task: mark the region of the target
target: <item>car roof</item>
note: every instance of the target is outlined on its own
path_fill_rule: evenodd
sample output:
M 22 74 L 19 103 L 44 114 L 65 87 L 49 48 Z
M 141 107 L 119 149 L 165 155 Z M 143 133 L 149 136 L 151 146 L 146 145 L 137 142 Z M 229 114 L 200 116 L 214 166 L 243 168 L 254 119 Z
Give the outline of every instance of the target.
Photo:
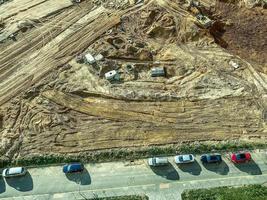
M 159 162 L 167 162 L 168 160 L 168 158 L 164 157 L 156 157 L 155 159 Z
M 8 174 L 19 174 L 23 172 L 23 168 L 21 167 L 16 167 L 12 168 L 9 168 L 8 170 Z
M 182 155 L 183 160 L 186 161 L 191 160 L 190 155 Z
M 214 160 L 219 159 L 220 155 L 216 154 L 209 154 L 208 157 L 210 160 Z
M 72 163 L 68 165 L 70 169 L 80 169 L 82 166 L 82 164 L 80 163 Z

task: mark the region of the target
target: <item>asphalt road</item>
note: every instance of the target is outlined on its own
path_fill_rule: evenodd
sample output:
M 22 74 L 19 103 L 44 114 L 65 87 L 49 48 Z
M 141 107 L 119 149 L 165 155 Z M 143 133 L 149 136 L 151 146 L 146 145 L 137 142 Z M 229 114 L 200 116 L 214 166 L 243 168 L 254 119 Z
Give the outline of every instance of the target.
M 147 194 L 152 200 L 156 199 L 165 200 L 163 199 L 176 200 L 180 199 L 181 192 L 185 189 L 203 188 L 230 185 L 236 185 L 262 183 L 267 182 L 267 155 L 266 151 L 258 151 L 252 153 L 253 160 L 249 163 L 235 165 L 230 162 L 228 154 L 224 156 L 224 162 L 218 164 L 202 165 L 197 155 L 195 163 L 178 166 L 172 162 L 174 158 L 170 157 L 171 164 L 167 167 L 151 168 L 146 164 L 146 160 L 140 160 L 133 162 L 119 162 L 95 164 L 90 164 L 86 165 L 86 171 L 82 173 L 67 175 L 62 173 L 62 166 L 55 166 L 40 168 L 31 168 L 25 177 L 15 178 L 5 180 L 0 178 L 0 199 L 25 200 L 43 200 L 54 199 L 61 200 L 66 199 L 70 200 L 75 199 L 83 199 L 97 197 L 125 195 L 138 194 Z

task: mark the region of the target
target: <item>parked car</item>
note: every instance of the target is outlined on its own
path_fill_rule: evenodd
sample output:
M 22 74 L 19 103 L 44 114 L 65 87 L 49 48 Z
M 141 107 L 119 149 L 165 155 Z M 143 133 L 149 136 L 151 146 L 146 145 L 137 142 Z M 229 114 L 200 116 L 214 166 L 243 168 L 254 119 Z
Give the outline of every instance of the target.
M 2 175 L 2 176 L 6 178 L 13 177 L 22 176 L 26 174 L 27 173 L 27 169 L 23 167 L 15 167 L 11 168 L 7 168 L 3 170 Z
M 170 162 L 168 162 L 168 158 L 164 157 L 152 157 L 154 158 L 149 158 L 148 161 L 148 165 L 151 166 L 159 166 L 166 165 Z
M 242 152 L 238 153 L 234 153 L 231 155 L 231 159 L 233 163 L 242 163 L 247 162 L 251 160 L 251 154 L 248 152 Z
M 187 154 L 185 155 L 178 155 L 174 157 L 174 159 L 175 163 L 179 164 L 186 163 L 190 163 L 195 161 L 193 160 L 195 160 L 193 155 L 191 154 Z
M 222 158 L 220 154 L 203 154 L 200 159 L 202 163 L 220 163 L 222 160 Z
M 67 164 L 63 166 L 63 172 L 65 173 L 69 173 L 82 172 L 84 169 L 84 165 L 80 163 L 70 163 L 72 164 Z

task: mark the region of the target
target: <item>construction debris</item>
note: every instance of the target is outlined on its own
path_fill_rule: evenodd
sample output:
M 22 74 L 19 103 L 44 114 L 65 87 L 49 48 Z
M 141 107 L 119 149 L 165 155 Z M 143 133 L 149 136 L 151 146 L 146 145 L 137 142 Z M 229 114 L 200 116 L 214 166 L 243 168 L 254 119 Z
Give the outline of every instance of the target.
M 96 61 L 94 57 L 89 53 L 88 52 L 85 56 L 85 62 L 89 64 L 94 64 Z
M 237 2 L 202 0 L 189 2 L 189 7 L 184 6 L 184 1 L 166 0 L 146 1 L 137 5 L 141 1 L 109 0 L 80 1 L 76 6 L 69 0 L 14 0 L 0 6 L 0 18 L 5 19 L 0 31 L 0 53 L 0 129 L 1 155 L 13 159 L 42 154 L 75 154 L 115 148 L 136 148 L 186 142 L 233 140 L 246 140 L 252 137 L 265 141 L 267 137 L 266 124 L 267 58 L 266 41 L 266 11 L 260 7 L 249 9 Z M 6 40 L 13 33 L 17 41 Z
M 120 79 L 120 74 L 115 70 L 111 70 L 113 71 L 110 71 L 106 73 L 105 74 L 105 78 L 110 81 L 119 81 Z
M 126 67 L 127 72 L 129 73 L 133 73 L 135 71 L 135 67 L 133 65 L 129 64 L 127 64 Z
M 81 3 L 83 1 L 81 0 L 72 0 L 73 3 Z
M 104 56 L 101 54 L 99 54 L 95 56 L 95 60 L 97 61 L 101 61 L 104 60 Z
M 165 68 L 163 67 L 155 67 L 157 68 L 152 68 L 151 71 L 151 77 L 165 77 L 166 75 Z
M 238 69 L 240 67 L 239 64 L 231 60 L 229 63 L 234 69 Z
M 81 64 L 85 62 L 84 54 L 83 56 L 82 54 L 77 56 L 76 57 L 76 62 Z
M 33 27 L 33 22 L 32 22 L 29 20 L 21 20 L 23 21 L 19 21 L 17 25 L 17 28 L 21 30 L 23 29 L 27 29 Z

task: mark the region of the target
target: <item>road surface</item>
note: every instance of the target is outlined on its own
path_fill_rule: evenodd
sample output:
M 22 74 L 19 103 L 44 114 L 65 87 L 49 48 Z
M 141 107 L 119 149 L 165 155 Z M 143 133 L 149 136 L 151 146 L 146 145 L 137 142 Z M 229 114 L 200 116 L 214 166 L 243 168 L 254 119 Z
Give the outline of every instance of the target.
M 235 165 L 230 162 L 228 155 L 224 155 L 224 162 L 218 164 L 202 165 L 199 160 L 199 156 L 196 156 L 196 162 L 192 164 L 187 164 L 180 167 L 173 163 L 173 158 L 170 157 L 171 164 L 167 167 L 151 168 L 146 164 L 146 160 L 140 160 L 133 162 L 117 162 L 93 164 L 86 165 L 86 171 L 81 174 L 66 175 L 62 173 L 62 166 L 54 166 L 39 168 L 31 168 L 27 176 L 8 180 L 0 179 L 0 199 L 21 200 L 48 200 L 52 199 L 61 200 L 66 199 L 70 200 L 75 199 L 83 199 L 97 197 L 126 195 L 137 194 L 145 194 L 153 200 L 180 200 L 183 189 L 205 188 L 210 187 L 262 183 L 267 182 L 267 156 L 266 151 L 260 150 L 252 153 L 253 162 Z

